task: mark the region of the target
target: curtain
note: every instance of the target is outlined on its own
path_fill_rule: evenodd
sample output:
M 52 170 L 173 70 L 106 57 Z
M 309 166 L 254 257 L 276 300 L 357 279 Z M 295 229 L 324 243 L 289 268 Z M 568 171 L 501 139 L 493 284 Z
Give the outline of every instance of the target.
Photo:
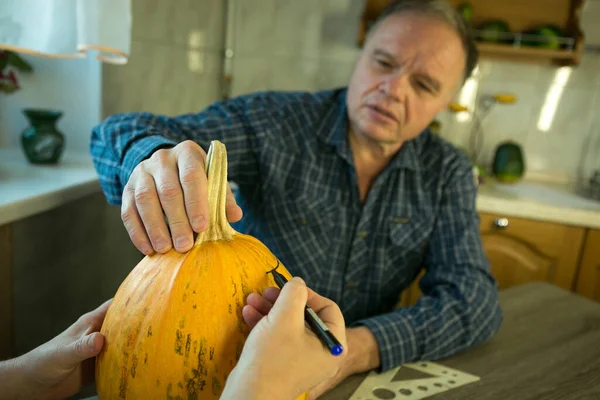
M 131 30 L 131 0 L 0 0 L 0 49 L 53 58 L 75 58 L 86 57 L 90 51 L 94 52 L 98 60 L 109 63 L 125 64 L 130 52 Z

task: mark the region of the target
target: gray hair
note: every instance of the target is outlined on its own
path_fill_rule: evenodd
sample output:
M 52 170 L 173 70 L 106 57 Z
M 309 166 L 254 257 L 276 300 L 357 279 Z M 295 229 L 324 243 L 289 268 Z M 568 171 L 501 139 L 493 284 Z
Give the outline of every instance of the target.
M 382 12 L 369 30 L 369 33 L 373 32 L 380 23 L 389 16 L 404 13 L 418 13 L 438 19 L 446 23 L 454 29 L 459 36 L 466 55 L 464 82 L 470 77 L 478 62 L 479 54 L 471 28 L 469 24 L 455 8 L 446 0 L 395 0 L 390 3 Z

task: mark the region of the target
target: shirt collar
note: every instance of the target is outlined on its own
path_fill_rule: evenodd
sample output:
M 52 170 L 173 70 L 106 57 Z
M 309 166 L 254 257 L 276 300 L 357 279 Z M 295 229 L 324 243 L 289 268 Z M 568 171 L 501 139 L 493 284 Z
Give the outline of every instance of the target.
M 416 171 L 420 170 L 421 165 L 420 161 L 421 149 L 422 151 L 424 137 L 428 134 L 428 130 L 422 132 L 415 138 L 404 143 L 399 151 L 392 160 L 390 167 L 396 169 L 400 169 L 404 168 Z
M 326 109 L 325 113 L 317 130 L 317 136 L 322 139 L 325 144 L 329 146 L 348 162 L 353 164 L 351 151 L 348 141 L 348 131 L 349 126 L 346 102 L 347 88 L 338 89 L 332 100 L 334 104 Z M 420 169 L 421 164 L 419 159 L 426 137 L 432 133 L 427 129 L 415 138 L 406 142 L 392 160 L 389 166 L 392 169 L 400 169 L 404 168 L 416 171 Z
M 335 91 L 334 95 L 331 100 L 332 104 L 325 109 L 325 113 L 317 130 L 317 137 L 321 139 L 325 144 L 330 146 L 339 151 L 343 146 L 346 141 L 348 125 L 346 102 L 346 97 L 347 89 L 343 88 Z

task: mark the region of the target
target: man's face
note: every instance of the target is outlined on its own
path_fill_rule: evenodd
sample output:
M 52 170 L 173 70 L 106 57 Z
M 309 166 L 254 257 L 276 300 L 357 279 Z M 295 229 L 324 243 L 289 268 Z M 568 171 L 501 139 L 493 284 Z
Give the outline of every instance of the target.
M 466 55 L 458 35 L 454 30 L 443 22 L 427 16 L 411 13 L 392 15 L 382 21 L 366 42 L 349 84 L 347 102 L 351 128 L 353 132 L 381 144 L 390 145 L 400 144 L 415 137 L 426 128 L 436 115 L 444 109 L 462 84 L 466 59 Z

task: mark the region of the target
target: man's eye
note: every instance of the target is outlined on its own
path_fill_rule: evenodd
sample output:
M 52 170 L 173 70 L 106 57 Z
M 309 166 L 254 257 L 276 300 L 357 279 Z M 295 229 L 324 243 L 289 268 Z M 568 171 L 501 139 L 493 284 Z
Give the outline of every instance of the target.
M 379 59 L 375 60 L 377 61 L 378 65 L 384 68 L 391 68 L 393 67 L 392 64 L 384 60 Z
M 417 81 L 417 85 L 420 90 L 423 90 L 427 92 L 432 92 L 432 89 L 425 83 L 421 81 Z

